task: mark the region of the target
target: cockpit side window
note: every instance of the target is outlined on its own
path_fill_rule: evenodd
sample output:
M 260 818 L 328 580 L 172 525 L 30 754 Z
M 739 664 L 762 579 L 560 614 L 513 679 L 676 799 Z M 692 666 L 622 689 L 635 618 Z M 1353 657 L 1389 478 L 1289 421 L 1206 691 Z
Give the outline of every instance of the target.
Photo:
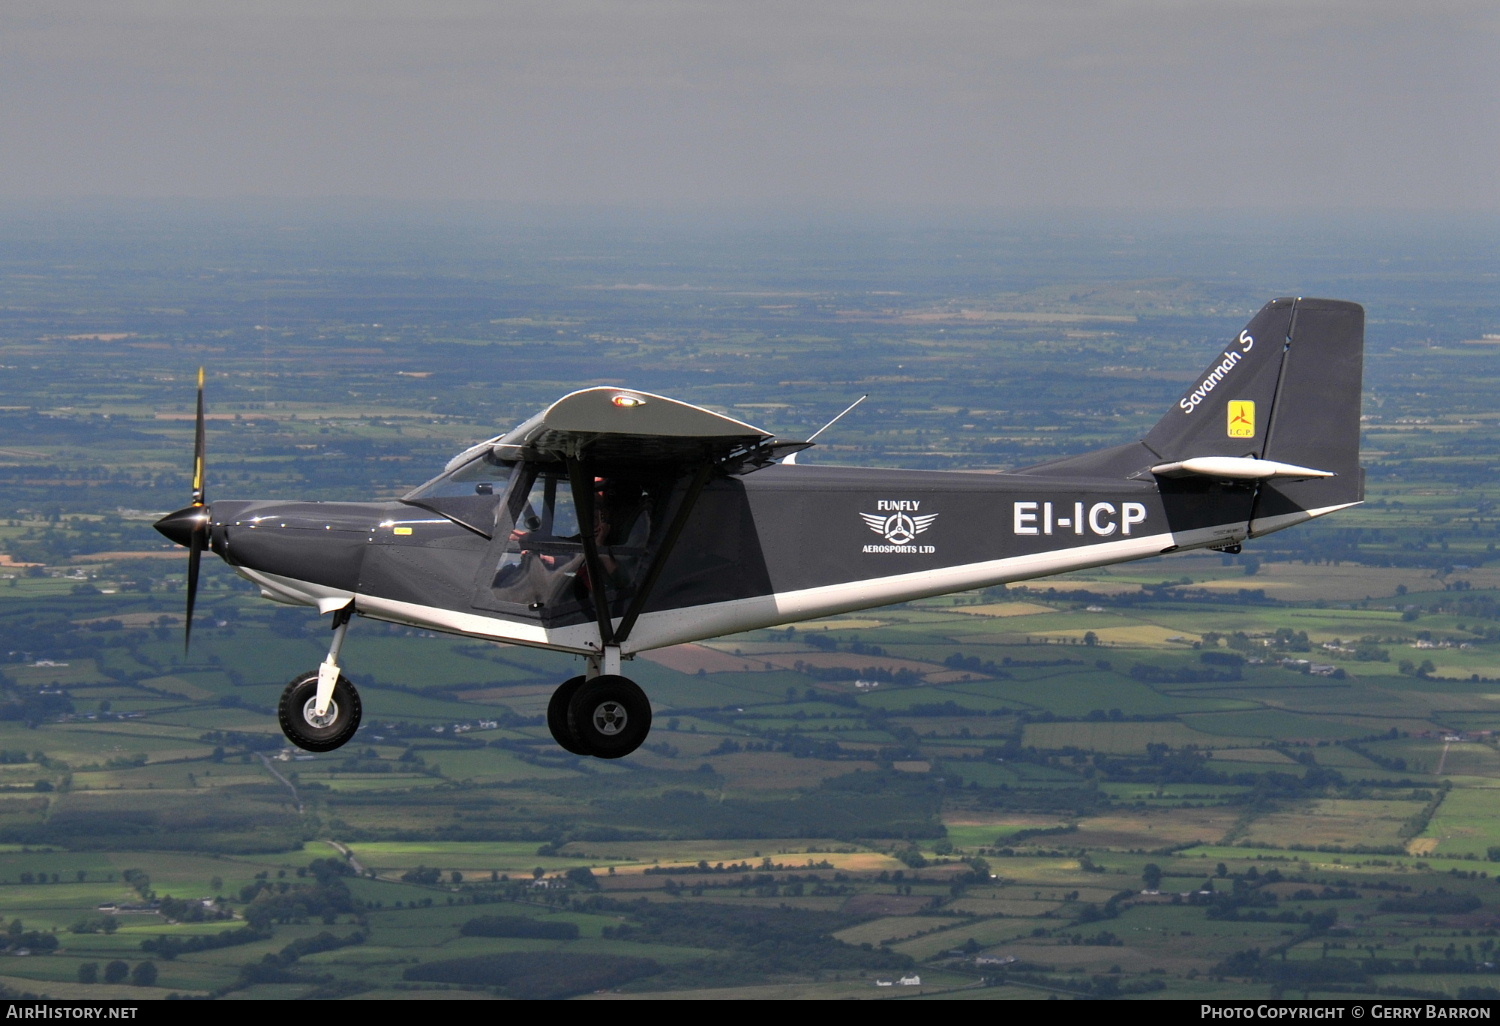
M 571 484 L 560 467 L 529 470 L 532 479 L 519 478 L 514 482 L 507 508 L 509 523 L 497 523 L 497 539 L 505 537 L 490 587 L 495 601 L 518 605 L 549 619 L 576 614 L 587 615 L 592 608 L 594 583 L 586 565 L 584 541 Z M 594 479 L 592 537 L 597 549 L 603 579 L 598 582 L 607 603 L 624 607 L 648 561 L 651 543 L 654 496 L 641 482 L 599 477 Z
M 524 496 L 518 487 L 512 501 L 515 528 L 513 540 L 523 534 L 555 539 L 560 538 L 577 539 L 580 532 L 572 494 L 567 479 L 556 473 L 544 472 L 537 474 Z

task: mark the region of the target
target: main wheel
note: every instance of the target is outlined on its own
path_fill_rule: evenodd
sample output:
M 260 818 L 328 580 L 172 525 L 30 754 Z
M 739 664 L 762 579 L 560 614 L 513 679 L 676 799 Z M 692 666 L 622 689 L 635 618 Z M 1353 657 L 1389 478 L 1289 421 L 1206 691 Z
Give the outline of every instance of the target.
M 568 706 L 568 726 L 573 739 L 594 756 L 609 759 L 620 758 L 633 752 L 643 743 L 650 730 L 652 714 L 650 704 L 643 691 L 630 679 L 616 675 L 601 675 L 585 682 L 573 696 Z
M 549 702 L 547 713 L 547 726 L 557 744 L 565 750 L 576 755 L 588 755 L 592 753 L 584 749 L 573 735 L 568 724 L 568 710 L 570 702 L 579 689 L 586 683 L 586 677 L 580 675 L 566 681 L 555 690 Z
M 314 671 L 294 679 L 286 686 L 279 703 L 279 721 L 285 736 L 298 747 L 312 752 L 324 752 L 338 749 L 353 737 L 361 721 L 361 703 L 355 688 L 342 674 L 338 677 L 329 707 L 325 715 L 319 718 L 314 712 L 317 695 L 318 673 Z

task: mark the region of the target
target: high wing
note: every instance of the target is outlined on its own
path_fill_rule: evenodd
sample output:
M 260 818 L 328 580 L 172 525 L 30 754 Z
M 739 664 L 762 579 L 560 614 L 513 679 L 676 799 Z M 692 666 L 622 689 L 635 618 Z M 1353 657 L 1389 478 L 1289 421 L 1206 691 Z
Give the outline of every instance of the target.
M 772 432 L 695 405 L 644 391 L 598 386 L 570 393 L 508 432 L 470 448 L 448 463 L 448 471 L 487 450 L 500 459 L 549 462 L 583 459 L 601 470 L 669 465 L 692 467 L 706 460 L 725 469 L 757 469 L 811 443 L 777 442 Z
M 778 442 L 769 431 L 695 405 L 644 391 L 598 386 L 570 393 L 509 431 L 469 447 L 447 463 L 442 474 L 401 501 L 430 510 L 489 538 L 494 520 L 494 503 L 471 495 L 429 494 L 433 486 L 475 460 L 486 459 L 529 464 L 563 464 L 583 477 L 672 473 L 691 474 L 701 468 L 732 474 L 746 473 L 768 466 L 787 455 L 811 447 L 811 442 Z

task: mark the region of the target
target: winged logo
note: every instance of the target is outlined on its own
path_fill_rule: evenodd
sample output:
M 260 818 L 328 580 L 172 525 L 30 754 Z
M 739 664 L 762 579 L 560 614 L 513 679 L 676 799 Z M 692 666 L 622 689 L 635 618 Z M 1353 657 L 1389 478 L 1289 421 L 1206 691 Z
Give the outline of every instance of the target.
M 918 535 L 928 530 L 939 515 L 938 513 L 913 516 L 901 511 L 888 515 L 862 513 L 858 514 L 870 530 L 883 536 L 889 544 L 904 545 L 909 543 Z

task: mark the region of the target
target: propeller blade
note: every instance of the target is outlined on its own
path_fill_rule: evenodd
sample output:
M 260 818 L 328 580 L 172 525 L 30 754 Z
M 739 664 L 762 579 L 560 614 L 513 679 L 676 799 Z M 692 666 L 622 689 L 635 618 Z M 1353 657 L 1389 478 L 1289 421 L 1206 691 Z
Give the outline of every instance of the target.
M 193 494 L 192 505 L 203 506 L 206 500 L 205 476 L 206 466 L 206 435 L 204 405 L 204 386 L 205 380 L 204 367 L 198 369 L 195 444 L 195 457 L 193 481 Z
M 204 369 L 200 367 L 198 373 L 192 502 L 189 506 L 169 514 L 155 523 L 155 529 L 170 540 L 189 549 L 186 615 L 184 635 L 184 652 L 189 647 L 202 553 L 208 546 L 211 513 L 206 503 L 206 433 L 204 403 Z
M 187 577 L 187 596 L 184 639 L 184 654 L 189 650 L 199 571 L 204 544 L 205 530 L 194 530 L 191 536 L 189 548 L 189 561 Z

